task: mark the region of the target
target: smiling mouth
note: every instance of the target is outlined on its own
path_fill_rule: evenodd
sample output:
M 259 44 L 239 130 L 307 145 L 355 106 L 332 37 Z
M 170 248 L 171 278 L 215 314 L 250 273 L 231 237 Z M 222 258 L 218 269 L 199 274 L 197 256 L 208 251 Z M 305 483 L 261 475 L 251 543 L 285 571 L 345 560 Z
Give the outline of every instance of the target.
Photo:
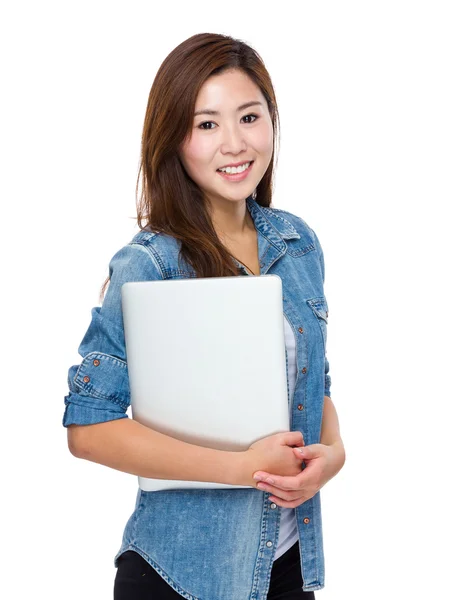
M 246 171 L 251 167 L 254 162 L 254 160 L 246 162 L 245 162 L 240 165 L 237 167 L 226 167 L 218 169 L 215 171 L 228 175 L 233 175 L 240 174 Z M 245 166 L 246 164 L 246 168 L 242 168 Z M 229 170 L 224 170 L 227 168 Z

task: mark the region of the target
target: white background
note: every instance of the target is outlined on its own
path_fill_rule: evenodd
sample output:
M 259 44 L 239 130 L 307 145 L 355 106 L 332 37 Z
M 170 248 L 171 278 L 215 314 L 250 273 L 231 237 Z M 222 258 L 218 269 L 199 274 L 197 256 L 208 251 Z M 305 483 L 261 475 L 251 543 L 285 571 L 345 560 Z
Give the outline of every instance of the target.
M 200 32 L 225 33 L 246 41 L 262 55 L 276 88 L 282 129 L 274 206 L 301 215 L 319 235 L 326 259 L 326 295 L 329 306 L 328 354 L 332 373 L 332 397 L 338 411 L 347 457 L 343 470 L 322 489 L 327 587 L 315 593 L 318 600 L 463 599 L 462 435 L 463 279 L 462 225 L 464 137 L 464 24 L 462 3 L 447 1 L 225 3 L 197 1 L 183 6 L 173 2 L 93 2 L 18 2 L 0 14 L 1 73 L 2 257 L 2 480 L 2 587 L 12 583 L 8 598 L 111 599 L 115 572 L 112 562 L 136 499 L 136 477 L 73 457 L 67 449 L 66 430 L 61 426 L 69 366 L 81 360 L 77 352 L 113 254 L 135 234 L 135 186 L 143 119 L 151 83 L 164 57 L 187 37 Z

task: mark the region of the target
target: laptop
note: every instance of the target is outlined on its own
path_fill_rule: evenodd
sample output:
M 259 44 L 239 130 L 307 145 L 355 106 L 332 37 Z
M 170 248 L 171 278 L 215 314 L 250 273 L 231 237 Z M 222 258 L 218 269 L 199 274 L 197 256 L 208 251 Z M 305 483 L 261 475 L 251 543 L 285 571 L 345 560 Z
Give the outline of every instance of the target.
M 267 274 L 259 276 L 235 276 L 163 280 L 124 283 L 121 288 L 124 329 L 133 419 L 160 432 L 189 443 L 227 451 L 244 451 L 254 442 L 269 435 L 290 430 L 288 402 L 282 290 L 282 281 L 278 275 Z M 198 488 L 240 488 L 251 487 L 213 482 L 187 481 L 138 477 L 139 487 L 145 491 Z

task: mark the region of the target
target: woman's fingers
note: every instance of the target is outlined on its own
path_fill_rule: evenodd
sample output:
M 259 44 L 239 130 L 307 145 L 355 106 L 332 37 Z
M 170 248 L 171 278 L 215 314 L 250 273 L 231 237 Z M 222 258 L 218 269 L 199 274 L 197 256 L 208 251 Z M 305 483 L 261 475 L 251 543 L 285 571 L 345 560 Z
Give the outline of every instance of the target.
M 303 479 L 304 475 L 304 470 L 301 473 L 295 476 L 289 476 L 269 475 L 263 472 L 258 472 L 257 475 L 259 475 L 265 488 L 261 488 L 259 483 L 257 486 L 260 489 L 264 489 L 272 493 L 277 493 L 283 490 L 291 492 L 300 491 L 303 489 L 304 485 Z
M 288 432 L 284 432 L 284 438 L 283 438 L 286 445 L 291 446 L 304 446 L 304 440 L 303 435 L 301 432 L 297 431 L 292 431 Z
M 303 446 L 300 448 L 294 448 L 294 454 L 300 458 L 307 459 L 305 460 L 316 458 L 322 456 L 326 451 L 326 446 L 319 444 L 313 444 L 308 446 Z
M 266 483 L 258 483 L 257 488 L 268 493 L 273 494 L 280 499 L 288 501 L 293 501 L 298 499 L 303 495 L 301 490 L 292 491 L 288 491 L 271 485 Z
M 285 508 L 295 508 L 300 505 L 304 503 L 307 499 L 305 496 L 301 496 L 301 497 L 292 501 L 286 501 L 274 496 L 270 496 L 269 499 L 270 501 L 275 503 L 279 506 Z

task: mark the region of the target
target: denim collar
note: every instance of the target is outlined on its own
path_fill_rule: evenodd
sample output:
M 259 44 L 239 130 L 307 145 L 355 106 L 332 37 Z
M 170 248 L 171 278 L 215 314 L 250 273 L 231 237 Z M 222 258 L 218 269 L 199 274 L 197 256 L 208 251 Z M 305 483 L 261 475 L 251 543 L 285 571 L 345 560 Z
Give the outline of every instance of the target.
M 292 224 L 281 215 L 276 213 L 275 210 L 269 207 L 264 207 L 260 205 L 255 201 L 251 195 L 246 200 L 247 206 L 254 223 L 256 229 L 272 243 L 274 242 L 279 244 L 280 240 L 293 239 L 299 239 L 300 236 Z
M 292 224 L 281 215 L 276 213 L 274 209 L 260 205 L 250 196 L 246 198 L 247 207 L 253 220 L 255 228 L 258 234 L 258 251 L 260 270 L 261 275 L 265 274 L 274 263 L 285 254 L 287 247 L 285 240 L 292 239 L 298 239 L 301 237 Z M 234 262 L 240 269 L 243 274 L 249 274 L 240 262 L 233 258 Z

